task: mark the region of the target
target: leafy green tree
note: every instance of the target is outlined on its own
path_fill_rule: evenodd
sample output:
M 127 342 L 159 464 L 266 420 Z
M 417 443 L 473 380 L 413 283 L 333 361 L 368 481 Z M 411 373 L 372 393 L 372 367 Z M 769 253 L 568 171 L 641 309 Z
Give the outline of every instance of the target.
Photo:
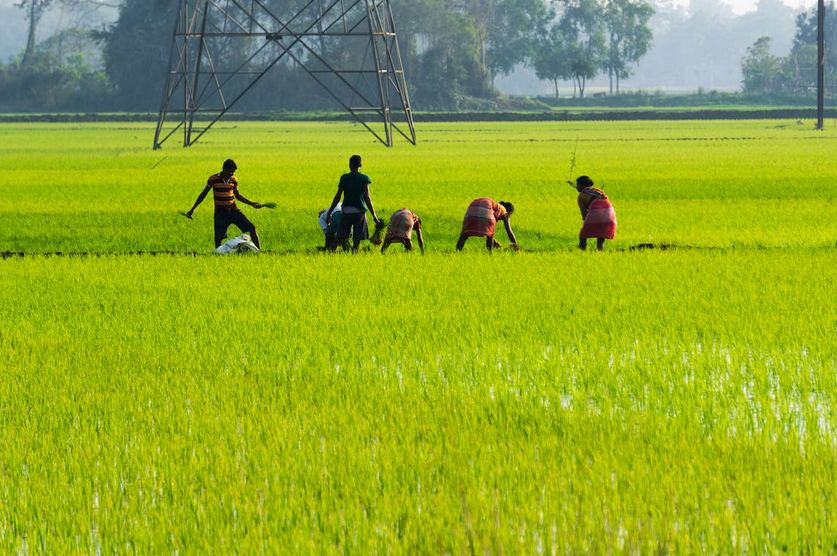
M 795 95 L 806 95 L 815 91 L 818 79 L 817 72 L 818 48 L 816 44 L 796 44 L 787 57 L 783 59 L 783 72 L 786 78 L 783 84 L 783 91 Z
M 117 21 L 108 32 L 103 34 L 105 63 L 108 75 L 114 86 L 121 108 L 129 110 L 153 110 L 159 107 L 164 77 L 168 67 L 172 33 L 177 5 L 177 0 L 126 0 Z
M 118 7 L 120 0 L 19 0 L 13 5 L 24 11 L 27 24 L 27 39 L 21 63 L 28 63 L 35 50 L 37 42 L 37 30 L 42 19 L 49 9 L 56 5 L 60 5 L 77 10 L 86 9 L 96 9 L 102 7 Z
M 399 38 L 405 69 L 410 80 L 410 91 L 413 103 L 426 109 L 456 109 L 465 98 L 483 96 L 485 92 L 484 74 L 480 63 L 477 31 L 471 17 L 455 9 L 449 0 L 395 0 L 393 6 L 398 26 Z
M 745 93 L 754 94 L 772 94 L 777 92 L 780 86 L 782 69 L 782 59 L 772 54 L 770 50 L 772 39 L 768 36 L 762 36 L 747 50 L 747 54 L 742 63 L 743 87 Z
M 463 97 L 483 95 L 483 79 L 477 56 L 478 49 L 475 29 L 471 18 L 455 9 L 448 0 L 400 0 L 393 2 L 405 68 L 410 79 L 411 93 L 414 104 L 423 107 L 445 109 L 455 108 Z M 155 110 L 159 103 L 168 61 L 177 0 L 125 0 L 118 21 L 105 36 L 105 56 L 108 73 L 114 84 L 121 104 L 125 109 Z M 236 107 L 243 110 L 272 110 L 276 109 L 307 110 L 339 107 L 319 86 L 287 57 L 269 72 L 242 100 Z M 364 52 L 353 52 L 337 39 L 316 43 L 316 47 L 337 67 L 349 66 L 352 57 L 363 56 Z M 263 0 L 276 14 L 295 13 L 308 4 L 308 0 Z M 227 57 L 241 57 L 242 53 L 234 50 L 243 41 L 230 41 Z
M 544 0 L 451 0 L 456 9 L 470 18 L 476 35 L 479 52 L 478 57 L 485 80 L 484 94 L 489 97 L 493 92 L 493 81 L 500 73 L 507 74 L 519 63 L 532 56 L 538 30 L 542 29 L 550 14 Z
M 541 35 L 538 41 L 535 53 L 532 60 L 532 65 L 538 78 L 549 81 L 553 84 L 556 98 L 560 97 L 558 85 L 560 81 L 574 78 L 569 55 L 570 44 L 565 35 L 564 30 L 560 24 L 553 22 Z
M 580 97 L 584 97 L 587 81 L 595 77 L 599 72 L 606 57 L 605 27 L 600 7 L 596 0 L 565 0 L 564 10 L 559 22 L 559 26 L 567 41 L 566 53 L 572 76 Z
M 54 0 L 21 0 L 14 5 L 25 11 L 27 24 L 27 40 L 22 59 L 22 63 L 28 63 L 35 50 L 36 44 L 36 35 L 38 26 L 43 16 Z
M 786 71 L 789 75 L 790 87 L 795 93 L 805 93 L 817 86 L 817 64 L 818 54 L 817 43 L 818 27 L 817 10 L 815 9 L 799 14 L 796 20 L 796 33 L 791 51 L 785 63 Z M 825 24 L 826 56 L 826 82 L 837 79 L 837 11 L 833 2 L 826 4 Z
M 817 8 L 811 10 L 797 15 L 796 24 L 797 29 L 794 41 L 794 46 L 799 46 L 807 44 L 816 44 L 818 31 Z M 834 2 L 827 2 L 826 6 L 825 23 L 826 21 L 825 32 L 827 44 L 834 40 L 837 40 L 837 9 Z M 828 53 L 837 62 L 837 49 L 833 49 Z
M 616 86 L 616 92 L 619 93 L 620 81 L 632 75 L 632 68 L 648 51 L 651 45 L 653 34 L 649 26 L 649 22 L 654 13 L 654 8 L 645 0 L 605 0 L 604 4 L 603 15 L 607 36 L 607 55 L 604 60 L 604 68 L 607 72 L 609 77 L 610 93 L 614 93 L 614 79 Z
M 0 109 L 16 111 L 45 110 L 82 110 L 86 111 L 105 110 L 110 108 L 111 89 L 106 75 L 101 67 L 97 45 L 85 30 L 71 29 L 56 34 L 37 45 L 29 55 L 26 63 L 18 62 L 5 67 L 0 82 Z

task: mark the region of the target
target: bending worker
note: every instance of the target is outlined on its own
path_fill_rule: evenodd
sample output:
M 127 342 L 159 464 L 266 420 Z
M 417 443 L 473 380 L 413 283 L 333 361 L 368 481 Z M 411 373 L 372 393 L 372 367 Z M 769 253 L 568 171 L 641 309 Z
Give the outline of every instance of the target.
M 586 250 L 588 238 L 596 238 L 598 251 L 604 250 L 605 239 L 613 240 L 617 229 L 617 222 L 614 208 L 607 196 L 601 189 L 595 188 L 593 180 L 587 176 L 580 176 L 576 181 L 576 188 L 579 193 L 578 203 L 583 221 L 583 226 L 579 235 L 579 246 L 580 250 Z
M 264 205 L 248 200 L 240 194 L 235 173 L 238 165 L 232 160 L 225 160 L 221 173 L 210 176 L 206 186 L 199 196 L 191 209 L 185 215 L 191 220 L 195 210 L 202 203 L 209 191 L 213 191 L 215 208 L 214 225 L 215 245 L 216 249 L 220 246 L 230 225 L 234 224 L 243 232 L 249 234 L 253 243 L 261 250 L 260 241 L 255 226 L 237 207 L 236 200 L 248 205 L 256 209 L 261 209 Z
M 510 218 L 515 210 L 513 203 L 503 201 L 497 202 L 489 198 L 481 198 L 473 201 L 467 209 L 463 223 L 461 234 L 456 247 L 458 251 L 462 250 L 466 241 L 470 237 L 486 237 L 486 248 L 490 251 L 501 245 L 494 239 L 497 220 L 503 222 L 513 250 L 519 250 L 517 240 L 510 226 Z
M 389 246 L 393 243 L 400 243 L 404 245 L 405 250 L 409 252 L 413 250 L 412 234 L 415 229 L 418 244 L 422 254 L 425 254 L 425 246 L 420 219 L 417 214 L 406 208 L 401 209 L 392 214 L 386 236 L 381 250 L 381 254 L 385 253 Z
M 332 224 L 334 212 L 342 197 L 342 221 L 335 240 L 330 249 L 335 250 L 338 244 L 346 242 L 351 234 L 353 241 L 352 252 L 357 252 L 361 241 L 369 239 L 369 233 L 366 215 L 367 208 L 371 213 L 376 226 L 381 222 L 374 209 L 369 193 L 369 187 L 371 180 L 368 176 L 360 172 L 362 165 L 362 158 L 358 155 L 353 155 L 349 160 L 350 172 L 341 176 L 337 192 L 329 209 L 326 218 L 327 224 Z
M 324 234 L 325 238 L 324 247 L 317 249 L 324 250 L 328 250 L 335 244 L 338 232 L 342 222 L 342 207 L 339 203 L 332 212 L 331 223 L 327 223 L 328 209 L 322 210 L 318 216 L 318 223 Z M 348 241 L 343 244 L 344 249 L 348 251 Z

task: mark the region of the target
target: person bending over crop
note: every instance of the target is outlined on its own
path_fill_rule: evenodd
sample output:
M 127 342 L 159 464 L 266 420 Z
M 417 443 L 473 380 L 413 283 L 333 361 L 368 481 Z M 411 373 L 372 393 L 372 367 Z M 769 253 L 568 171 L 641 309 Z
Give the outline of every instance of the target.
M 328 209 L 325 209 L 319 213 L 318 220 L 320 226 L 325 236 L 325 242 L 324 247 L 318 249 L 327 250 L 336 242 L 337 234 L 340 228 L 342 220 L 342 207 L 339 203 L 332 213 L 331 223 L 327 222 Z M 343 243 L 344 250 L 348 250 L 348 240 Z
M 460 236 L 456 248 L 458 252 L 462 250 L 466 241 L 470 237 L 486 237 L 486 248 L 490 251 L 501 245 L 494 239 L 497 220 L 503 222 L 513 250 L 519 250 L 518 243 L 510 224 L 510 218 L 515 210 L 514 204 L 503 201 L 497 202 L 489 198 L 481 198 L 473 201 L 469 206 L 465 215 Z
M 416 233 L 417 241 L 422 254 L 425 252 L 425 246 L 420 218 L 413 212 L 406 208 L 402 208 L 391 215 L 386 237 L 381 248 L 381 254 L 385 253 L 389 246 L 393 243 L 402 243 L 408 252 L 413 250 L 412 235 L 414 230 Z
M 191 220 L 195 210 L 203 201 L 209 192 L 213 191 L 215 209 L 214 224 L 215 248 L 219 247 L 226 236 L 227 230 L 231 224 L 236 225 L 242 232 L 250 234 L 252 242 L 261 250 L 260 242 L 255 225 L 237 208 L 236 199 L 256 209 L 264 208 L 262 204 L 250 201 L 240 194 L 237 180 L 234 175 L 237 169 L 236 163 L 232 160 L 225 160 L 221 173 L 210 176 L 206 186 L 199 196 L 191 209 L 184 215 Z
M 360 172 L 362 165 L 362 158 L 358 155 L 353 155 L 349 160 L 350 172 L 341 176 L 337 192 L 329 209 L 325 221 L 330 225 L 333 221 L 335 210 L 342 197 L 342 221 L 335 242 L 330 246 L 331 250 L 336 250 L 337 245 L 348 240 L 350 234 L 353 239 L 353 252 L 357 252 L 361 241 L 369 239 L 369 233 L 366 215 L 367 209 L 371 213 L 376 226 L 381 222 L 374 209 L 369 193 L 369 187 L 371 180 L 368 176 Z
M 614 239 L 617 228 L 616 212 L 606 194 L 600 189 L 593 187 L 594 183 L 589 176 L 580 176 L 576 181 L 576 188 L 579 193 L 578 203 L 583 221 L 583 226 L 579 235 L 579 246 L 580 250 L 586 250 L 588 238 L 596 238 L 598 251 L 604 250 L 605 239 Z

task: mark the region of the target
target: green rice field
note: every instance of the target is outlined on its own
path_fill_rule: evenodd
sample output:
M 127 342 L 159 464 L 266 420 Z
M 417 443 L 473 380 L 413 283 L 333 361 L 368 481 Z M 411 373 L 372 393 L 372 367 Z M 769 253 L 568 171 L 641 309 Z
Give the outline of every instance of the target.
M 0 554 L 299 553 L 331 554 L 834 553 L 837 549 L 837 165 L 837 129 L 815 132 L 810 121 L 733 122 L 455 123 L 420 126 L 419 145 L 385 149 L 359 128 L 343 123 L 223 123 L 194 148 L 151 151 L 152 128 L 146 124 L 0 124 L 0 159 L 8 185 L 0 213 L 0 398 Z M 407 205 L 423 219 L 429 253 L 321 254 L 317 213 L 328 206 L 350 154 L 361 153 L 381 217 Z M 226 157 L 237 160 L 242 193 L 251 200 L 278 203 L 278 210 L 243 208 L 259 229 L 266 252 L 257 256 L 213 256 L 211 198 L 187 221 L 182 215 Z M 580 221 L 575 192 L 565 184 L 574 150 L 577 174 L 589 174 L 613 199 L 620 231 L 603 253 L 576 251 Z M 511 221 L 523 251 L 487 254 L 481 241 L 472 240 L 461 255 L 453 250 L 467 203 L 482 195 L 511 201 L 518 207 Z

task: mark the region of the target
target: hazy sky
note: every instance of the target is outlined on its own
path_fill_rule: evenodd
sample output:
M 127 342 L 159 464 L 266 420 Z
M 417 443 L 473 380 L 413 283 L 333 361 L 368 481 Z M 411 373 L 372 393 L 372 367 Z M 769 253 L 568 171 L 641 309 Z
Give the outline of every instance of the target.
M 752 10 L 756 5 L 758 0 L 722 0 L 727 4 L 729 4 L 736 13 L 741 13 Z M 816 0 L 783 0 L 783 2 L 795 8 L 802 7 L 812 6 L 816 4 Z M 16 0 L 0 0 L 0 6 L 11 6 Z M 675 0 L 675 3 L 679 5 L 688 5 L 688 0 Z
M 734 12 L 738 13 L 742 13 L 753 10 L 757 4 L 759 0 L 721 0 L 726 4 L 730 5 Z M 814 6 L 816 4 L 816 0 L 781 0 L 786 4 L 792 7 L 797 8 Z M 674 4 L 685 6 L 689 4 L 689 0 L 675 0 Z

